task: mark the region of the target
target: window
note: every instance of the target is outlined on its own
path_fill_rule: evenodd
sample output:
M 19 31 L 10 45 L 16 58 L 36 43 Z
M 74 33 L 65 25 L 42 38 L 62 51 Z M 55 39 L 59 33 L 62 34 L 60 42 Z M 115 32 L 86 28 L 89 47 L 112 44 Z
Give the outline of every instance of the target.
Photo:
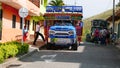
M 33 26 L 32 30 L 34 30 L 35 26 L 35 21 L 33 19 Z
M 0 20 L 2 20 L 2 9 L 0 9 Z
M 2 9 L 0 9 L 0 41 L 2 38 L 2 13 L 3 15 Z
M 27 26 L 27 22 L 28 23 L 26 19 L 25 20 L 25 26 Z
M 12 28 L 16 28 L 16 16 L 14 14 L 12 17 Z
M 25 25 L 29 31 L 29 20 L 25 20 Z
M 22 18 L 20 18 L 20 29 L 22 29 Z
M 32 30 L 35 30 L 36 28 L 36 23 L 33 19 L 33 26 Z

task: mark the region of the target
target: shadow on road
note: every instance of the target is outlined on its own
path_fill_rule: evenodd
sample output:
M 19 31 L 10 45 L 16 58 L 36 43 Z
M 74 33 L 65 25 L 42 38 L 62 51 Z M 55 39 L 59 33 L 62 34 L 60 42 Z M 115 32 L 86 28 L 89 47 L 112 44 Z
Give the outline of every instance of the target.
M 58 62 L 73 63 L 77 63 L 81 64 L 79 66 L 79 68 L 100 68 L 98 67 L 103 68 L 109 68 L 107 67 L 112 68 L 118 68 L 116 67 L 120 68 L 120 52 L 117 50 L 112 46 L 102 46 L 93 44 L 85 43 L 81 45 L 80 45 L 77 51 L 60 50 L 41 50 L 30 55 L 23 57 L 25 58 L 20 59 L 20 61 L 25 62 L 38 62 L 36 61 L 50 63 L 54 62 Z M 88 67 L 89 66 L 91 67 Z

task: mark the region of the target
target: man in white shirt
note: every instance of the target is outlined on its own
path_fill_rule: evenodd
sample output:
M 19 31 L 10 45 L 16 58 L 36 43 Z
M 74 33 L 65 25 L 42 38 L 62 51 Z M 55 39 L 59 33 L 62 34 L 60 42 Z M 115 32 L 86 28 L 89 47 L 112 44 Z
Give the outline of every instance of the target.
M 36 33 L 35 31 L 36 36 L 33 43 L 34 46 L 39 35 L 42 37 L 43 41 L 45 41 L 44 36 L 40 33 L 39 33 L 41 25 L 40 27 L 40 23 L 37 23 L 36 28 Z

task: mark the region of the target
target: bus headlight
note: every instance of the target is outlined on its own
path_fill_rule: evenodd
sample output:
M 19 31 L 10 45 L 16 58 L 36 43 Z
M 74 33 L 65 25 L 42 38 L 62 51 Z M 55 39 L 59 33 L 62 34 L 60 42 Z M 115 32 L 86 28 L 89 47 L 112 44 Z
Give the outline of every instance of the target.
M 51 30 L 49 30 L 49 34 L 55 34 L 55 31 Z
M 73 35 L 74 33 L 74 31 L 69 31 L 69 35 Z

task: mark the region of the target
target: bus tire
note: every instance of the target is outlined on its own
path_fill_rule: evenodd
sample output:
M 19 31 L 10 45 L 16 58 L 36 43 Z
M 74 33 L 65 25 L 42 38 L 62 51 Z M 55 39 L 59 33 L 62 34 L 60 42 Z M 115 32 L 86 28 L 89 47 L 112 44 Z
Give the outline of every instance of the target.
M 77 42 L 73 44 L 72 45 L 71 51 L 72 50 L 77 50 L 78 49 Z
M 52 48 L 52 44 L 51 43 L 47 43 L 46 48 L 47 50 L 48 48 L 48 50 Z

